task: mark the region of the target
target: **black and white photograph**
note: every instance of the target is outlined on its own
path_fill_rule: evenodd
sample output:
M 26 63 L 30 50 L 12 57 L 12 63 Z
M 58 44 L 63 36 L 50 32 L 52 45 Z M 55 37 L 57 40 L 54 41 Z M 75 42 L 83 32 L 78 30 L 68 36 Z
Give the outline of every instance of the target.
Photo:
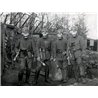
M 95 13 L 79 13 L 53 12 L 1 12 L 0 15 L 1 37 L 1 86 L 98 86 L 98 44 L 97 23 L 97 14 Z

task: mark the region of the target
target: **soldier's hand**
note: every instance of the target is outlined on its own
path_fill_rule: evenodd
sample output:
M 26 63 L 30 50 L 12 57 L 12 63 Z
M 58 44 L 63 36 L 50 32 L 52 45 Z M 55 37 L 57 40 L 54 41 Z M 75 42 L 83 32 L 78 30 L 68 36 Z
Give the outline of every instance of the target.
M 57 68 L 59 68 L 59 65 L 57 65 Z
M 69 60 L 69 56 L 68 55 L 67 60 Z
M 56 61 L 55 57 L 53 60 L 54 61 Z
M 44 65 L 42 66 L 46 66 L 46 64 L 45 63 L 41 63 Z
M 37 60 L 40 61 L 40 57 L 37 57 Z
M 32 56 L 33 57 L 34 57 L 33 53 Z
M 50 59 L 52 62 L 53 58 L 53 57 L 51 57 Z
M 16 57 L 12 60 L 15 61 L 16 61 Z
M 16 61 L 17 57 L 19 53 L 19 50 L 18 52 L 17 50 L 16 55 L 13 60 Z
M 66 51 L 61 54 L 66 55 Z

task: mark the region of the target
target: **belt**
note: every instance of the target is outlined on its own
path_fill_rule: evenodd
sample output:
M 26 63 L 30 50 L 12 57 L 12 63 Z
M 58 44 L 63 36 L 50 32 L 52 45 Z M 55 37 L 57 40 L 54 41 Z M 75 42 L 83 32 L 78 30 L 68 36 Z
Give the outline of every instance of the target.
M 59 54 L 64 52 L 58 49 L 56 52 L 56 53 L 60 53 Z
M 49 51 L 47 52 L 51 51 L 48 49 L 44 49 L 46 50 L 40 50 L 40 52 L 44 52 Z
M 70 50 L 73 52 L 75 52 L 79 50 L 82 51 L 81 49 L 74 49 L 76 50 L 72 49 Z
M 20 50 L 20 53 L 23 53 L 24 56 L 27 56 L 29 51 L 27 50 Z

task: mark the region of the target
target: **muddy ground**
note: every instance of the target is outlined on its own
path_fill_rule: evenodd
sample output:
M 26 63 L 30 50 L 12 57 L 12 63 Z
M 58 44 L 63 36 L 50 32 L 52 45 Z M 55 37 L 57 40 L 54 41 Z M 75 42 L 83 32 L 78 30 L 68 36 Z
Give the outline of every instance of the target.
M 69 79 L 67 83 L 63 83 L 59 81 L 50 81 L 50 83 L 48 83 L 44 82 L 44 74 L 40 74 L 39 81 L 38 79 L 38 84 L 36 86 L 98 86 L 98 78 L 94 78 L 92 79 L 86 78 L 86 83 L 85 84 L 81 83 L 76 83 L 76 82 L 74 78 Z M 4 73 L 1 80 L 3 80 L 1 82 L 2 86 L 18 86 L 18 70 L 16 69 L 8 69 L 10 70 L 6 70 L 5 75 Z M 34 80 L 34 76 L 35 74 L 33 70 L 30 77 L 30 84 L 27 84 L 23 82 L 22 85 L 23 86 L 34 86 L 32 83 Z M 25 73 L 24 75 L 24 79 L 22 80 L 25 80 Z

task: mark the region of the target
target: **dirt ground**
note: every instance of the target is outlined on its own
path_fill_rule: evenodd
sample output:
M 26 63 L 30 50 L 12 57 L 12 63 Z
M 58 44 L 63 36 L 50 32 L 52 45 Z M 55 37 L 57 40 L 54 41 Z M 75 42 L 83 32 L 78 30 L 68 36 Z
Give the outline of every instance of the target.
M 86 83 L 84 84 L 80 83 L 76 83 L 75 81 L 76 80 L 72 78 L 70 79 L 69 79 L 67 83 L 63 83 L 59 81 L 52 81 L 49 83 L 44 82 L 44 75 L 41 74 L 39 78 L 38 83 L 36 86 L 98 86 L 98 78 L 96 78 L 90 79 L 86 78 Z M 18 86 L 18 70 L 14 69 L 15 70 L 7 70 L 4 75 L 3 75 L 1 80 L 3 80 L 1 82 L 2 86 Z M 33 83 L 32 82 L 34 81 L 34 72 L 32 71 L 30 78 L 30 84 L 27 84 L 23 82 L 23 85 L 21 86 L 35 86 L 31 84 Z M 22 80 L 25 80 L 25 76 L 24 74 L 24 79 Z

